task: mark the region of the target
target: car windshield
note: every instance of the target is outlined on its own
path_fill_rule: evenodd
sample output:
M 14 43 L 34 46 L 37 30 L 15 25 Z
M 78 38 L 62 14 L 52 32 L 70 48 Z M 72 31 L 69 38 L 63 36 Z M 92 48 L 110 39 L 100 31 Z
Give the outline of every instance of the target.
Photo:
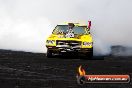
M 68 29 L 68 25 L 60 25 L 56 26 L 56 27 L 53 32 L 53 34 L 58 34 L 63 33 L 61 34 L 66 33 L 68 33 L 66 32 L 70 29 Z M 78 26 L 76 27 L 77 26 L 73 27 L 73 30 L 74 34 L 86 34 L 86 26 Z

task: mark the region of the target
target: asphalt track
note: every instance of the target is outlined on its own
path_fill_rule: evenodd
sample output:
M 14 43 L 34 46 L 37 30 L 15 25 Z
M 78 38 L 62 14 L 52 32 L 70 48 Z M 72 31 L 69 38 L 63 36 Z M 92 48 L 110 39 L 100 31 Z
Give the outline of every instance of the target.
M 78 68 L 81 64 L 84 69 L 85 69 L 87 74 L 129 74 L 132 78 L 132 57 L 123 57 L 107 56 L 93 57 L 92 60 L 80 60 L 84 58 L 81 57 L 81 59 L 77 57 L 71 57 L 73 56 L 67 57 L 62 57 L 46 58 L 45 54 L 37 53 L 24 52 L 10 51 L 4 50 L 0 50 L 0 88 L 132 88 L 132 84 L 131 82 L 126 84 L 121 83 L 119 84 L 87 84 L 82 86 L 77 84 L 76 80 L 76 76 L 78 72 Z

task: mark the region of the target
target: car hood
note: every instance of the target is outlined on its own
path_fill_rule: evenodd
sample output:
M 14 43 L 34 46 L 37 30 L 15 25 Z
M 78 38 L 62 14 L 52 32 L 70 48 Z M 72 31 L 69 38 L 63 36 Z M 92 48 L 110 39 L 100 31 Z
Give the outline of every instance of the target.
M 54 34 L 50 35 L 49 39 L 58 40 L 78 40 L 76 41 L 89 40 L 90 39 L 91 41 L 92 37 L 90 34 L 84 35 L 76 35 L 72 38 L 66 38 L 64 34 L 58 35 L 52 35 Z

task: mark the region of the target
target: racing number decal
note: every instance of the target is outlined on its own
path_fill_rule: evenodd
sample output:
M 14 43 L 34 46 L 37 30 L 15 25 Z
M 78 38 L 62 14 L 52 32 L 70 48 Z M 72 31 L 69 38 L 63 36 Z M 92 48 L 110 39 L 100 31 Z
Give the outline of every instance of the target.
M 74 34 L 72 33 L 67 33 L 66 36 L 68 38 L 73 38 L 74 36 Z

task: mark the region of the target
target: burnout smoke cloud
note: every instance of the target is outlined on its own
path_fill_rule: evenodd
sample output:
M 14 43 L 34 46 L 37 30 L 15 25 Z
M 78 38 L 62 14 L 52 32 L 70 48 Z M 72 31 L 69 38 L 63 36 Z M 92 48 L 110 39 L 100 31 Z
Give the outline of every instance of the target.
M 28 51 L 37 52 L 45 52 L 46 50 L 44 43 L 46 38 L 51 32 L 56 24 L 66 21 L 78 21 L 78 22 L 82 20 L 86 21 L 90 19 L 92 22 L 92 26 L 91 30 L 94 38 L 94 53 L 97 54 L 109 54 L 111 50 L 110 47 L 114 45 L 120 45 L 132 47 L 131 43 L 132 43 L 131 35 L 132 31 L 132 24 L 131 26 L 132 20 L 132 15 L 131 8 L 132 10 L 131 0 L 71 0 L 20 0 L 0 0 L 0 48 L 5 49 L 11 49 Z

